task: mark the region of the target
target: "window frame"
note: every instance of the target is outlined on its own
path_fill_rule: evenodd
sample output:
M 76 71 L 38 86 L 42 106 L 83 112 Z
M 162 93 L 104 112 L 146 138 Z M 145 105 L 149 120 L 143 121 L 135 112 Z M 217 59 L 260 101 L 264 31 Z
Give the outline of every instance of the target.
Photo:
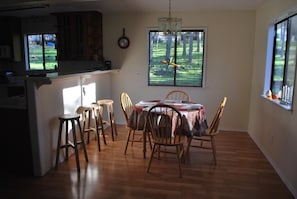
M 157 32 L 159 31 L 155 28 L 151 28 L 147 30 L 147 32 L 148 40 L 147 38 L 148 44 L 148 60 L 147 85 L 150 86 L 162 86 L 181 87 L 189 87 L 204 88 L 205 86 L 206 78 L 207 53 L 207 27 L 198 27 L 194 28 L 183 28 L 182 31 L 189 32 L 203 32 L 204 34 L 204 36 L 203 41 L 204 39 L 203 48 L 203 53 L 202 57 L 203 57 L 201 72 L 201 78 L 202 78 L 201 82 L 201 86 L 199 85 L 184 85 L 176 84 L 176 80 L 176 79 L 173 75 L 172 79 L 173 77 L 175 80 L 173 80 L 173 84 L 151 84 L 150 81 L 150 57 L 151 49 L 150 41 L 151 43 L 150 37 L 150 33 L 153 32 Z M 174 44 L 172 45 L 175 45 L 174 54 L 176 55 L 176 45 Z M 173 60 L 174 60 L 174 63 L 176 63 L 176 56 L 175 56 Z M 175 39 L 174 39 L 175 41 L 177 40 Z
M 277 19 L 272 23 L 270 25 L 268 31 L 267 50 L 266 63 L 265 80 L 264 85 L 263 96 L 281 107 L 287 110 L 292 110 L 294 101 L 294 92 L 296 83 L 297 61 L 296 59 L 295 64 L 295 68 L 293 82 L 293 87 L 291 97 L 291 104 L 283 100 L 283 95 L 279 96 L 275 96 L 275 93 L 272 92 L 273 88 L 274 81 L 275 63 L 275 59 L 277 54 L 277 50 L 276 46 L 277 36 L 276 32 L 277 28 L 277 25 L 283 23 L 281 22 L 286 22 L 288 26 L 287 25 L 286 32 L 286 39 L 285 43 L 286 49 L 284 61 L 284 65 L 282 68 L 283 72 L 282 79 L 282 86 L 287 81 L 287 77 L 289 65 L 288 64 L 289 52 L 288 48 L 290 44 L 290 35 L 291 25 L 289 22 L 290 18 L 297 17 L 297 11 L 293 12 L 290 12 L 290 14 L 285 15 Z
M 53 32 L 43 32 L 41 33 L 28 33 L 24 34 L 24 39 L 25 53 L 25 57 L 26 71 L 37 71 L 52 72 L 57 70 L 58 64 L 57 55 L 56 58 L 56 63 L 57 63 L 55 68 L 51 69 L 46 69 L 46 63 L 45 52 L 44 39 L 44 35 L 55 35 L 56 39 L 56 41 L 55 45 L 57 45 L 57 33 Z M 43 68 L 41 69 L 31 69 L 30 66 L 29 48 L 29 36 L 33 36 L 31 35 L 41 35 L 42 37 L 42 62 Z M 58 51 L 56 47 L 56 51 L 58 54 Z

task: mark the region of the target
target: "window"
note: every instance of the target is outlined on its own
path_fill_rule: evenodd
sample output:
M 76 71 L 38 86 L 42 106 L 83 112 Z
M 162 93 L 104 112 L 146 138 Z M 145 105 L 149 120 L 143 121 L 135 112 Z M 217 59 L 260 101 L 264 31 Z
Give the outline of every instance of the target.
M 297 15 L 294 15 L 276 23 L 274 26 L 274 30 L 273 49 L 272 64 L 270 90 L 272 93 L 272 100 L 279 100 L 279 103 L 287 106 L 291 109 L 293 98 L 293 93 L 295 81 L 295 76 L 297 52 L 296 48 L 297 42 Z
M 56 34 L 29 34 L 27 35 L 26 36 L 26 44 L 27 48 L 26 55 L 27 70 L 42 70 L 46 71 L 55 70 L 57 67 L 57 63 L 56 56 L 57 58 L 56 39 Z
M 205 45 L 206 29 L 201 29 L 199 30 L 184 30 L 176 36 L 169 36 L 157 31 L 149 31 L 149 59 L 148 82 L 149 86 L 182 86 L 203 87 L 203 79 L 205 63 Z

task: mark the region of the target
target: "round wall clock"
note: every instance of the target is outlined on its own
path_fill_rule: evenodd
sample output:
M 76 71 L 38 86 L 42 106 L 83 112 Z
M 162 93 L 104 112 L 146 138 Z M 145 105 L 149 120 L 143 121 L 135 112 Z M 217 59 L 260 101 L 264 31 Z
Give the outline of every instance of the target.
M 118 39 L 118 43 L 119 47 L 125 49 L 126 47 L 127 49 L 130 43 L 129 38 L 125 36 L 125 29 L 123 29 L 123 35 Z

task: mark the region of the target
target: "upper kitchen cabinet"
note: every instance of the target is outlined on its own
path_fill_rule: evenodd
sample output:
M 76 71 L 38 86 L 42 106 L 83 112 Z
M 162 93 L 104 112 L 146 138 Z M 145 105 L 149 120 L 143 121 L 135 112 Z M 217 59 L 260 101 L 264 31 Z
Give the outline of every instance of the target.
M 21 43 L 21 21 L 19 18 L 15 17 L 1 16 L 0 19 L 0 26 L 2 27 L 0 33 L 0 60 L 20 61 L 21 57 L 20 53 Z
M 89 11 L 87 12 L 78 12 L 60 13 L 56 13 L 58 26 L 58 32 L 57 36 L 58 40 L 57 44 L 58 50 L 58 60 L 62 61 L 71 60 L 101 60 L 103 57 L 102 32 L 102 14 L 98 12 L 94 11 Z

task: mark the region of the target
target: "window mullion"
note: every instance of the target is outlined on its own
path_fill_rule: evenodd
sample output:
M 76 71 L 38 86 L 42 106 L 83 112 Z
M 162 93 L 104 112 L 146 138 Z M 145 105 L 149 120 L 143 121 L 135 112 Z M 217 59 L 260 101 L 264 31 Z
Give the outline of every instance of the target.
M 42 52 L 43 66 L 43 70 L 46 70 L 45 61 L 45 44 L 44 40 L 45 42 L 44 38 L 44 34 L 42 34 Z
M 175 36 L 174 43 L 174 64 L 177 64 L 177 36 Z M 176 78 L 177 74 L 176 73 L 176 68 L 178 68 L 174 66 L 174 86 L 176 86 Z

